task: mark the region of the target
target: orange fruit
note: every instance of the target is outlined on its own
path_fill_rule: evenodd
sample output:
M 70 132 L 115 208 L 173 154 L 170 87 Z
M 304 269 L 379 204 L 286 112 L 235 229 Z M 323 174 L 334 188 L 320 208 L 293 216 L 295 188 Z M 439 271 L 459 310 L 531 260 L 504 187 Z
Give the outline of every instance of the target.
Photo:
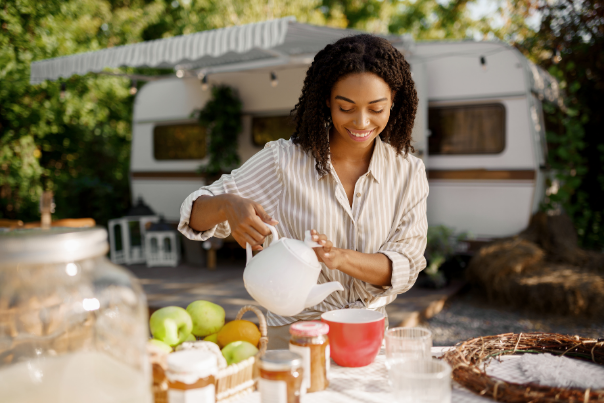
M 257 347 L 261 336 L 260 332 L 255 324 L 246 320 L 235 320 L 225 324 L 217 334 L 218 345 L 222 348 L 234 341 L 246 341 Z

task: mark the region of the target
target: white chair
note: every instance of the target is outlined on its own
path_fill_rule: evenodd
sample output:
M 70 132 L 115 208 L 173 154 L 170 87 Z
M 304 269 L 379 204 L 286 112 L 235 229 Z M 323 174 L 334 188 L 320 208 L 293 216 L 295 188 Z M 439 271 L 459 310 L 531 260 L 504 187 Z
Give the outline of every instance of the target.
M 149 227 L 154 223 L 158 222 L 160 218 L 144 202 L 142 198 L 139 198 L 137 204 L 128 211 L 127 215 L 121 218 L 109 220 L 108 227 L 110 246 L 110 258 L 113 263 L 118 264 L 132 264 L 143 263 L 146 261 L 145 250 L 145 235 Z
M 177 232 L 173 230 L 163 229 L 154 229 L 162 223 L 158 223 L 153 225 L 145 234 L 145 254 L 147 265 L 147 267 L 168 266 L 174 267 L 178 265 L 180 256 L 180 249 L 179 238 Z

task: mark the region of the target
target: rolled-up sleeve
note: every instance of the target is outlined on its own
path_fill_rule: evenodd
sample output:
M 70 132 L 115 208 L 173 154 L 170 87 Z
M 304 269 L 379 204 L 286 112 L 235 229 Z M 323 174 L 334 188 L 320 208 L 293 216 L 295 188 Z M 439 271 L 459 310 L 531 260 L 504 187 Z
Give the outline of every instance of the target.
M 394 300 L 398 294 L 408 291 L 414 284 L 420 271 L 426 267 L 426 261 L 424 255 L 427 242 L 427 231 L 428 227 L 426 211 L 429 189 L 424 164 L 420 161 L 410 184 L 401 218 L 395 230 L 377 252 L 386 255 L 392 262 L 391 286 L 377 286 L 358 280 L 358 289 L 367 307 L 374 308 L 386 305 Z
M 220 179 L 208 186 L 204 186 L 190 194 L 183 202 L 180 209 L 180 220 L 178 229 L 183 235 L 192 240 L 204 241 L 211 237 L 226 238 L 231 232 L 229 224 L 225 221 L 205 231 L 197 231 L 189 226 L 190 218 L 194 201 L 202 195 L 211 196 L 226 194 L 232 194 L 253 200 L 261 205 L 268 214 L 274 217 L 278 207 L 279 199 L 282 189 L 282 181 L 279 165 L 279 147 L 278 142 L 270 142 L 260 151 L 243 164 L 240 168 L 234 170 L 229 174 L 222 175 Z

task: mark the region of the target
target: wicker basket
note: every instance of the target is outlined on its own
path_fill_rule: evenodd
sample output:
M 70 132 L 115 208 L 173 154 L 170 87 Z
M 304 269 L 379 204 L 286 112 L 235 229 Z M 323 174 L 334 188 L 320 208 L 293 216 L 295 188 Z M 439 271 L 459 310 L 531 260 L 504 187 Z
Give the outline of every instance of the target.
M 249 393 L 255 390 L 256 384 L 255 365 L 256 357 L 252 357 L 239 363 L 230 365 L 226 368 L 218 372 L 216 376 L 216 401 L 225 403 L 235 397 Z M 168 403 L 167 388 L 167 380 L 165 376 L 165 356 L 163 360 L 158 357 L 151 356 L 151 360 L 153 367 L 153 390 L 155 403 Z M 255 313 L 259 320 L 259 328 L 261 335 L 258 355 L 262 355 L 266 351 L 268 340 L 266 319 L 264 315 L 257 307 L 248 305 L 240 309 L 236 317 L 238 321 L 246 312 L 251 311 Z

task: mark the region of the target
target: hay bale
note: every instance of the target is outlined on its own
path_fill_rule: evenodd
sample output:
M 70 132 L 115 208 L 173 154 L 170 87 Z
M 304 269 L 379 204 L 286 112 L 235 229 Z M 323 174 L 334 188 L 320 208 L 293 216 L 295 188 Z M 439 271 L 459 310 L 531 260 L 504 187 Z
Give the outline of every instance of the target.
M 485 290 L 490 300 L 518 307 L 526 307 L 545 313 L 554 313 L 588 316 L 599 316 L 604 305 L 604 254 L 582 250 L 577 247 L 577 236 L 569 217 L 562 215 L 554 216 L 538 213 L 532 217 L 528 228 L 515 237 L 499 240 L 484 247 L 472 258 L 468 267 L 469 281 Z

